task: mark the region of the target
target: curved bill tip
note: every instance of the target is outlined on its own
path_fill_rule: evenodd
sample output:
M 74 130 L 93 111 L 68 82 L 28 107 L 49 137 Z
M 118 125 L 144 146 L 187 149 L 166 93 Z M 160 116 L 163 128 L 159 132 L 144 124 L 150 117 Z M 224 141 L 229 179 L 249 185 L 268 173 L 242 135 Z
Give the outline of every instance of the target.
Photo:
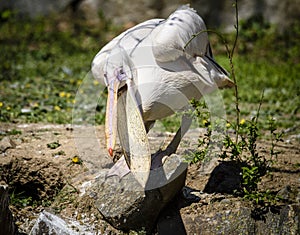
M 118 89 L 120 82 L 118 79 L 113 78 L 109 85 L 108 86 L 108 94 L 106 111 L 105 126 L 106 143 L 108 152 L 111 157 L 113 156 L 113 150 L 115 145 L 117 133 L 117 111 L 118 93 Z
M 113 150 L 114 149 L 110 148 L 108 150 L 109 155 L 112 157 L 113 155 Z

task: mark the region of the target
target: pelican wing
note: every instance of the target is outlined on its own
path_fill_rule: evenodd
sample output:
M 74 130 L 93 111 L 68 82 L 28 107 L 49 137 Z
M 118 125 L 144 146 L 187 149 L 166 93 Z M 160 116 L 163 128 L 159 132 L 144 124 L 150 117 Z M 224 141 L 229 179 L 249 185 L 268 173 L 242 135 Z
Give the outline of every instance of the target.
M 185 71 L 187 67 L 199 75 L 199 79 L 205 86 L 206 91 L 200 89 L 201 93 L 211 92 L 214 89 L 218 87 L 231 87 L 235 84 L 228 78 L 228 73 L 214 60 L 211 49 L 205 24 L 201 17 L 197 14 L 195 10 L 185 5 L 180 8 L 170 15 L 167 20 L 163 22 L 154 29 L 152 33 L 153 47 L 153 54 L 158 65 L 165 69 L 172 71 Z
M 119 47 L 125 48 L 129 56 L 131 56 L 134 50 L 147 38 L 148 38 L 153 30 L 165 20 L 163 19 L 151 19 L 137 25 L 127 30 L 116 37 L 103 47 L 96 55 L 92 62 L 92 66 L 91 67 L 93 75 L 98 81 L 107 85 L 105 78 L 106 73 L 105 68 L 107 66 L 107 62 L 114 48 Z
M 203 56 L 206 52 L 208 48 L 209 44 L 208 37 L 205 24 L 201 17 L 197 14 L 195 10 L 185 5 L 177 10 L 169 16 L 167 20 L 163 22 L 155 28 L 152 34 L 153 46 L 153 52 L 155 57 L 157 61 L 162 62 L 174 61 L 179 57 L 183 55 L 188 55 L 192 57 L 197 56 Z M 191 40 L 195 34 L 201 32 L 198 36 Z

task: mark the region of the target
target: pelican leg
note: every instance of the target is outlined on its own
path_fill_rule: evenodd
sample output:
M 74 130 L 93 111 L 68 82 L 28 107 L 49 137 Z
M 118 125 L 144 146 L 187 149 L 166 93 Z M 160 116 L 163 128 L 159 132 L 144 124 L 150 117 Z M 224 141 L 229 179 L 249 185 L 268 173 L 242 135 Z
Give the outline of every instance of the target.
M 180 128 L 179 128 L 174 137 L 165 150 L 160 150 L 151 156 L 152 160 L 151 169 L 154 169 L 160 167 L 163 163 L 163 158 L 172 154 L 175 153 L 183 137 L 189 129 L 190 126 L 192 122 L 192 118 L 190 115 L 186 114 L 185 113 L 182 117 L 182 120 Z

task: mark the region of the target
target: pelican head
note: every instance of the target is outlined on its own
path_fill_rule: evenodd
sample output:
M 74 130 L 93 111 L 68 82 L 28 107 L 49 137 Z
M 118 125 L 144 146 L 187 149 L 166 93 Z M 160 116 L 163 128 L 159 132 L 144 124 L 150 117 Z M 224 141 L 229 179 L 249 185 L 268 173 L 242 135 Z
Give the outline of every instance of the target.
M 106 84 L 108 89 L 108 94 L 106 112 L 106 117 L 105 121 L 106 125 L 105 130 L 107 149 L 110 156 L 113 156 L 113 151 L 115 146 L 117 133 L 117 113 L 118 91 L 119 89 L 127 84 L 131 81 L 133 81 L 134 75 L 133 64 L 131 60 L 125 50 L 120 46 L 116 46 L 110 53 L 108 56 L 106 65 L 104 71 L 105 71 L 104 75 Z

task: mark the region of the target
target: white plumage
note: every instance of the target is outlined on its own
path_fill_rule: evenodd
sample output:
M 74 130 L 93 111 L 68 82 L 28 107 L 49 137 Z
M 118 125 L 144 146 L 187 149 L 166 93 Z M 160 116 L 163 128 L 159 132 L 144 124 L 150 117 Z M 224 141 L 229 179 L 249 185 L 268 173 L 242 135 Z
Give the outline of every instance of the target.
M 110 138 L 115 138 L 116 132 L 116 123 L 117 113 L 115 113 L 117 97 L 116 90 L 127 84 L 127 89 L 131 91 L 138 106 L 144 123 L 148 132 L 149 127 L 154 121 L 168 116 L 177 111 L 185 107 L 192 98 L 199 99 L 205 94 L 209 93 L 218 88 L 230 87 L 234 84 L 228 77 L 224 69 L 215 62 L 211 50 L 205 25 L 201 17 L 197 14 L 195 10 L 185 5 L 178 9 L 166 19 L 154 19 L 146 21 L 124 32 L 115 38 L 100 50 L 100 51 L 95 57 L 92 64 L 92 72 L 95 78 L 104 83 L 108 88 L 108 104 L 106 116 L 106 133 L 108 149 L 111 155 L 114 143 Z M 176 144 L 172 146 L 173 150 L 177 148 L 180 141 L 176 140 Z M 192 40 L 189 40 L 198 32 L 202 32 Z M 181 130 L 181 136 L 187 130 Z

